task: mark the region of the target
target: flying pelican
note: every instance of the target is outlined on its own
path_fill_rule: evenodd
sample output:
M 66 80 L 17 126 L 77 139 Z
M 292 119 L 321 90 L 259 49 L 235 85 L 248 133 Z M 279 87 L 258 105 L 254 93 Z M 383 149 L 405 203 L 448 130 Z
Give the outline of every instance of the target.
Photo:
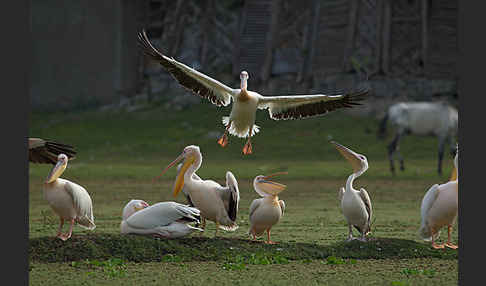
M 186 189 L 194 206 L 200 210 L 202 220 L 201 227 L 205 230 L 206 219 L 216 222 L 216 228 L 215 237 L 219 228 L 229 231 L 233 231 L 237 229 L 236 219 L 240 198 L 238 184 L 233 174 L 229 171 L 226 172 L 226 186 L 222 186 L 213 180 L 204 180 L 198 177 L 195 173 L 200 167 L 202 163 L 202 155 L 198 146 L 191 145 L 184 148 L 183 152 L 172 162 L 166 167 L 159 177 L 167 171 L 171 167 L 179 161 L 184 159 L 184 162 L 177 176 L 173 192 L 175 198 L 182 188 Z
M 346 160 L 347 159 L 352 166 L 354 172 L 348 177 L 345 188 L 341 187 L 339 194 L 339 198 L 341 202 L 342 211 L 348 223 L 349 234 L 348 235 L 348 241 L 353 240 L 352 229 L 353 225 L 361 234 L 361 238 L 358 240 L 366 241 L 366 235 L 370 233 L 372 213 L 372 207 L 370 198 L 366 190 L 362 188 L 358 191 L 353 188 L 353 181 L 368 169 L 368 162 L 366 157 L 353 151 L 337 142 L 331 141 L 331 142 Z
M 424 196 L 421 205 L 421 225 L 419 231 L 419 235 L 426 241 L 431 241 L 433 249 L 443 249 L 445 246 L 454 249 L 459 248 L 451 242 L 451 238 L 452 226 L 457 216 L 458 210 L 458 152 L 457 150 L 454 160 L 454 169 L 450 181 L 444 184 L 435 184 L 431 187 L 429 189 Z M 440 229 L 447 225 L 448 229 L 448 239 L 446 243 L 438 246 L 434 241 L 439 237 Z
M 44 140 L 40 138 L 28 138 L 29 150 L 29 161 L 33 163 L 45 163 L 56 164 L 58 155 L 62 153 L 68 156 L 70 160 L 75 158 L 76 151 L 75 151 L 73 146 L 57 142 Z
M 60 225 L 58 230 L 57 237 L 64 241 L 70 238 L 72 233 L 74 223 L 76 222 L 80 226 L 87 229 L 92 230 L 95 228 L 92 206 L 92 201 L 90 196 L 86 190 L 81 186 L 77 184 L 58 177 L 63 173 L 67 166 L 68 158 L 65 154 L 59 154 L 57 163 L 49 173 L 43 187 L 44 196 L 53 210 L 60 218 Z M 70 228 L 68 233 L 66 234 L 61 233 L 62 228 L 65 220 L 70 221 Z
M 286 172 L 282 173 L 277 173 L 266 176 L 260 175 L 255 178 L 253 184 L 255 191 L 263 198 L 260 198 L 253 200 L 250 206 L 249 213 L 250 227 L 249 232 L 255 241 L 256 236 L 261 236 L 265 230 L 267 233 L 267 239 L 266 243 L 271 244 L 276 243 L 270 240 L 270 230 L 280 219 L 283 215 L 285 210 L 285 202 L 278 199 L 278 194 L 284 190 L 287 186 L 282 184 L 268 180 L 270 178 L 276 175 L 282 174 L 286 174 Z
M 242 138 L 249 137 L 243 148 L 243 154 L 252 154 L 251 137 L 259 132 L 260 127 L 255 124 L 256 109 L 268 109 L 270 118 L 275 120 L 298 119 L 314 116 L 322 115 L 341 108 L 350 108 L 354 105 L 360 105 L 359 101 L 364 99 L 369 93 L 369 87 L 362 88 L 353 92 L 329 95 L 321 94 L 307 95 L 263 96 L 256 92 L 247 90 L 247 82 L 249 75 L 245 70 L 240 73 L 240 88 L 233 89 L 218 81 L 179 62 L 160 53 L 150 42 L 144 29 L 138 36 L 139 41 L 144 53 L 160 63 L 181 85 L 199 96 L 208 100 L 217 106 L 228 106 L 233 99 L 233 104 L 230 116 L 223 117 L 222 121 L 226 128 L 224 133 L 217 143 L 224 147 L 228 144 L 228 132 L 232 135 Z
M 199 223 L 200 213 L 198 209 L 175 202 L 160 202 L 151 206 L 143 200 L 134 199 L 127 203 L 123 210 L 122 217 L 122 221 L 120 225 L 121 234 L 128 234 L 130 233 L 146 235 L 152 235 L 156 237 L 167 238 L 176 238 L 185 236 L 195 231 L 204 231 L 201 229 L 192 226 L 188 223 L 195 222 Z

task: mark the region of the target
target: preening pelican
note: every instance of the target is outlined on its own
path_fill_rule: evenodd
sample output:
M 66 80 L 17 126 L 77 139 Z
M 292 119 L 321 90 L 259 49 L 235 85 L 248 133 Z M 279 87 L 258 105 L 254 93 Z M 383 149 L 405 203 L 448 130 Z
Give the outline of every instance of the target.
M 60 218 L 60 225 L 58 230 L 57 237 L 64 241 L 70 238 L 72 233 L 74 223 L 76 222 L 80 226 L 87 229 L 92 230 L 95 228 L 92 206 L 92 201 L 90 196 L 86 190 L 81 186 L 77 184 L 58 177 L 63 173 L 67 166 L 68 158 L 65 154 L 59 154 L 57 163 L 56 164 L 48 175 L 43 187 L 44 196 L 53 210 Z M 61 233 L 62 228 L 65 220 L 70 222 L 69 232 L 66 234 Z
M 285 205 L 284 201 L 278 199 L 278 194 L 286 189 L 286 185 L 268 180 L 273 176 L 281 174 L 287 174 L 286 173 L 277 173 L 266 176 L 260 175 L 255 178 L 253 184 L 255 190 L 262 198 L 254 199 L 250 206 L 249 213 L 250 228 L 248 233 L 253 236 L 253 240 L 255 240 L 257 236 L 261 236 L 265 230 L 267 233 L 267 239 L 266 243 L 271 244 L 276 243 L 270 240 L 270 234 L 271 228 L 280 220 L 284 213 L 285 209 Z
M 459 248 L 451 242 L 451 237 L 452 227 L 458 212 L 458 152 L 457 150 L 454 160 L 454 167 L 452 176 L 450 181 L 444 184 L 434 184 L 426 193 L 421 204 L 421 224 L 419 232 L 420 237 L 426 241 L 431 241 L 433 249 L 443 249 L 445 246 L 454 249 Z M 439 237 L 440 229 L 447 225 L 448 229 L 448 239 L 446 243 L 438 246 L 434 241 Z
M 66 155 L 70 159 L 74 159 L 76 152 L 74 149 L 74 147 L 69 145 L 52 141 L 44 140 L 40 138 L 28 138 L 29 150 L 29 161 L 33 163 L 45 163 L 56 164 L 58 160 L 58 155 L 62 153 Z
M 352 167 L 354 172 L 348 177 L 345 188 L 341 187 L 339 194 L 339 198 L 341 202 L 341 209 L 347 221 L 349 230 L 348 241 L 353 240 L 352 229 L 353 226 L 360 232 L 361 236 L 360 241 L 366 241 L 366 235 L 370 233 L 372 213 L 372 207 L 370 198 L 366 190 L 362 188 L 358 191 L 353 188 L 353 181 L 368 169 L 368 162 L 365 156 L 357 153 L 346 147 L 336 142 L 331 141 L 344 158 L 348 160 Z
M 184 188 L 186 189 L 194 206 L 199 209 L 202 220 L 201 227 L 205 230 L 206 219 L 216 222 L 216 228 L 215 237 L 219 228 L 229 231 L 235 231 L 238 227 L 236 220 L 239 203 L 239 190 L 237 181 L 233 174 L 229 171 L 226 172 L 226 186 L 222 186 L 213 180 L 204 180 L 198 177 L 195 173 L 200 167 L 202 163 L 202 155 L 198 146 L 191 145 L 184 148 L 183 152 L 172 162 L 165 168 L 161 175 L 183 158 L 184 162 L 177 176 L 173 192 L 174 198 Z
M 241 84 L 239 89 L 233 89 L 218 81 L 179 62 L 160 53 L 150 42 L 145 31 L 141 31 L 138 36 L 139 41 L 144 53 L 162 65 L 181 85 L 199 96 L 208 100 L 217 106 L 228 106 L 233 99 L 233 104 L 230 116 L 225 116 L 222 121 L 226 128 L 224 134 L 217 142 L 223 147 L 227 146 L 228 140 L 227 133 L 242 138 L 249 137 L 243 148 L 243 154 L 252 154 L 251 137 L 259 132 L 260 127 L 255 124 L 256 109 L 268 109 L 270 118 L 275 120 L 298 119 L 320 115 L 342 108 L 348 108 L 359 105 L 358 101 L 363 100 L 369 93 L 369 86 L 352 92 L 329 95 L 321 94 L 307 95 L 263 96 L 256 92 L 247 90 L 247 83 L 249 76 L 246 71 L 242 71 L 240 75 Z
M 143 200 L 134 199 L 127 203 L 123 210 L 122 217 L 122 221 L 120 225 L 121 234 L 127 234 L 131 233 L 135 234 L 150 235 L 163 238 L 176 238 L 185 236 L 195 231 L 204 231 L 201 229 L 192 226 L 188 223 L 195 222 L 199 223 L 200 213 L 198 209 L 175 202 L 160 202 L 151 206 Z

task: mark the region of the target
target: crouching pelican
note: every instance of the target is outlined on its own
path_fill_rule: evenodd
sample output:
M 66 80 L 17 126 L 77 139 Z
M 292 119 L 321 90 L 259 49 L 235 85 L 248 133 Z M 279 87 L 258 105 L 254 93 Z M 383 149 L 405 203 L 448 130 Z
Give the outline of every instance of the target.
M 70 160 L 75 158 L 76 151 L 75 151 L 73 146 L 62 143 L 46 140 L 39 138 L 28 138 L 29 161 L 33 163 L 45 163 L 56 164 L 58 160 L 58 155 L 62 153 L 66 155 Z
M 372 207 L 370 198 L 366 190 L 362 188 L 358 191 L 353 188 L 353 181 L 368 169 L 368 162 L 366 157 L 353 151 L 337 142 L 331 141 L 344 158 L 348 160 L 352 167 L 354 172 L 348 177 L 345 188 L 341 187 L 339 194 L 339 198 L 341 202 L 341 209 L 347 221 L 349 230 L 348 235 L 348 241 L 353 240 L 352 229 L 353 226 L 360 232 L 361 236 L 360 241 L 366 241 L 366 237 L 370 232 L 372 213 Z
M 283 174 L 288 174 L 285 172 L 283 173 L 277 173 L 266 176 L 260 175 L 255 178 L 253 184 L 255 190 L 262 198 L 254 199 L 250 206 L 249 213 L 250 226 L 249 233 L 253 236 L 253 241 L 265 231 L 267 232 L 267 239 L 266 243 L 271 244 L 276 243 L 270 240 L 270 230 L 280 220 L 284 213 L 285 209 L 285 205 L 284 201 L 278 199 L 278 194 L 286 189 L 286 185 L 268 180 L 270 178 L 276 175 Z
M 247 82 L 249 75 L 245 70 L 240 73 L 240 88 L 233 89 L 218 81 L 179 62 L 160 53 L 150 42 L 145 31 L 141 31 L 138 36 L 139 43 L 144 53 L 159 63 L 184 87 L 196 95 L 206 99 L 217 106 L 228 106 L 233 99 L 233 104 L 230 116 L 224 117 L 222 121 L 226 128 L 224 133 L 218 142 L 224 148 L 228 142 L 228 134 L 248 139 L 243 148 L 243 154 L 252 154 L 251 137 L 259 132 L 259 126 L 255 125 L 255 118 L 257 109 L 268 109 L 270 118 L 275 120 L 298 119 L 326 114 L 335 110 L 343 108 L 350 108 L 356 105 L 360 105 L 359 101 L 364 99 L 370 90 L 367 86 L 348 93 L 338 93 L 331 95 L 322 94 L 277 96 L 263 96 L 256 92 L 247 90 Z
M 199 146 L 191 145 L 184 148 L 183 152 L 172 162 L 164 169 L 160 176 L 179 161 L 183 159 L 185 160 L 177 176 L 173 192 L 174 198 L 184 187 L 186 191 L 195 207 L 200 210 L 200 214 L 202 219 L 201 228 L 205 230 L 206 220 L 207 219 L 216 223 L 216 228 L 215 237 L 219 228 L 229 231 L 235 231 L 238 227 L 236 220 L 240 198 L 238 184 L 233 174 L 229 171 L 226 172 L 226 186 L 222 186 L 213 180 L 204 180 L 194 174 L 200 167 L 202 163 L 202 156 Z
M 200 213 L 198 209 L 175 202 L 160 202 L 151 206 L 143 200 L 133 199 L 124 207 L 122 215 L 122 221 L 120 225 L 121 234 L 135 234 L 150 235 L 162 238 L 177 238 L 185 236 L 195 231 L 202 231 L 204 230 L 192 226 L 188 223 L 195 222 L 199 223 Z
M 421 225 L 419 231 L 420 237 L 426 241 L 432 241 L 432 248 L 439 249 L 446 247 L 454 249 L 459 248 L 451 242 L 451 237 L 452 227 L 458 212 L 458 152 L 457 150 L 454 160 L 454 169 L 450 181 L 444 184 L 435 184 L 431 187 L 429 189 L 424 196 L 421 205 Z M 440 229 L 447 225 L 448 229 L 448 239 L 446 243 L 438 246 L 434 241 L 439 237 Z
M 64 241 L 70 238 L 72 234 L 73 226 L 75 222 L 80 226 L 87 229 L 92 230 L 95 228 L 92 206 L 92 201 L 90 196 L 86 190 L 81 186 L 77 184 L 58 177 L 63 173 L 67 166 L 68 158 L 65 154 L 59 154 L 57 163 L 47 176 L 43 190 L 44 196 L 53 210 L 60 218 L 60 225 L 57 233 L 57 237 Z M 62 228 L 65 220 L 70 222 L 69 232 L 66 234 L 61 233 Z

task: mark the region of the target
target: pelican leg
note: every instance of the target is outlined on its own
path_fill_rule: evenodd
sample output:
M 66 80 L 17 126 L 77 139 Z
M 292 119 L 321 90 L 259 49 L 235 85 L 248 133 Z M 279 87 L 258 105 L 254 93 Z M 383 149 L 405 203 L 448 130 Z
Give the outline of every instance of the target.
M 269 244 L 276 244 L 276 242 L 272 241 L 271 242 L 270 235 L 270 228 L 266 230 L 267 234 L 267 241 L 264 243 Z
M 353 240 L 354 239 L 352 233 L 352 225 L 350 224 L 348 224 L 348 230 L 349 228 L 348 237 L 346 241 L 348 241 L 348 242 Z
M 445 242 L 445 246 L 450 248 L 453 249 L 457 249 L 458 247 L 458 246 L 453 244 L 451 241 L 451 235 L 452 229 L 452 225 L 448 225 L 448 239 L 446 244 Z
M 64 219 L 60 217 L 60 223 L 56 237 L 60 237 L 60 235 L 62 234 L 61 230 L 62 232 L 62 228 L 64 224 Z
M 217 221 L 216 223 L 216 228 L 215 232 L 214 237 L 217 237 L 218 230 L 220 225 Z
M 248 155 L 248 154 L 252 154 L 252 149 L 251 140 L 252 128 L 254 127 L 250 127 L 248 138 L 247 142 L 246 143 L 243 148 L 243 154 Z
M 203 217 L 201 217 L 201 224 L 200 228 L 203 229 L 203 232 L 200 232 L 200 236 L 202 236 L 204 233 L 206 225 L 206 219 Z
M 74 219 L 71 219 L 70 224 L 69 232 L 66 234 L 62 234 L 58 237 L 62 240 L 65 241 L 71 237 L 74 223 Z
M 439 245 L 435 243 L 435 236 L 434 238 L 435 232 L 434 233 L 432 229 L 431 228 L 432 240 L 432 247 L 435 249 L 443 249 L 444 247 L 444 245 L 443 244 L 439 244 Z
M 229 129 L 231 125 L 231 120 L 228 124 L 224 133 L 222 136 L 217 142 L 221 147 L 225 147 L 228 143 L 228 136 L 227 134 Z

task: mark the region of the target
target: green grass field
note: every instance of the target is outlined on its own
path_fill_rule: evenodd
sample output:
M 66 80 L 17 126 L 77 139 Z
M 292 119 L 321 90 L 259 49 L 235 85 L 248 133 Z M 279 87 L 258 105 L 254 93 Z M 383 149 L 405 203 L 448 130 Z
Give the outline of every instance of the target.
M 83 185 L 92 196 L 96 227 L 95 231 L 87 231 L 75 225 L 72 238 L 65 242 L 55 238 L 59 220 L 42 197 L 42 183 L 52 166 L 29 164 L 29 280 L 31 285 L 94 285 L 107 284 L 128 285 L 143 284 L 199 285 L 206 283 L 221 285 L 379 285 L 458 285 L 458 253 L 454 250 L 433 250 L 430 245 L 418 239 L 417 233 L 420 223 L 420 201 L 431 184 L 446 182 L 452 168 L 452 158 L 445 156 L 442 178 L 437 175 L 437 140 L 432 137 L 405 137 L 401 144 L 406 170 L 391 177 L 386 152 L 387 141 L 379 141 L 375 136 L 378 123 L 376 119 L 351 116 L 342 110 L 318 118 L 279 122 L 269 119 L 266 112 L 258 111 L 257 122 L 262 131 L 252 139 L 254 154 L 245 157 L 241 153 L 245 140 L 231 136 L 227 147 L 221 149 L 212 133 L 223 131 L 221 117 L 229 114 L 230 108 L 218 108 L 204 102 L 178 112 L 170 112 L 161 104 L 147 107 L 135 112 L 87 112 L 44 114 L 31 114 L 29 135 L 63 142 L 77 146 L 78 156 L 68 166 L 62 177 Z M 183 195 L 173 198 L 172 189 L 176 169 L 172 169 L 153 183 L 153 179 L 189 144 L 199 145 L 203 155 L 203 164 L 197 175 L 224 183 L 226 170 L 232 170 L 239 182 L 241 199 L 237 222 L 240 227 L 234 232 L 219 231 L 214 239 L 215 224 L 209 221 L 205 232 L 177 240 L 161 240 L 133 235 L 123 236 L 119 234 L 122 207 L 131 199 L 136 198 L 152 203 L 170 200 L 184 202 Z M 337 192 L 351 172 L 349 164 L 328 141 L 332 139 L 368 157 L 369 170 L 355 181 L 355 188 L 364 187 L 369 193 L 373 204 L 374 218 L 371 241 L 365 243 L 357 241 L 346 243 L 347 225 L 340 210 Z M 272 239 L 280 243 L 272 245 L 248 241 L 248 209 L 252 200 L 258 197 L 252 186 L 253 177 L 277 171 L 289 171 L 276 180 L 289 186 L 280 196 L 287 204 L 285 216 L 272 230 Z M 458 240 L 456 226 L 453 236 L 455 244 Z M 447 237 L 444 228 L 440 240 Z

